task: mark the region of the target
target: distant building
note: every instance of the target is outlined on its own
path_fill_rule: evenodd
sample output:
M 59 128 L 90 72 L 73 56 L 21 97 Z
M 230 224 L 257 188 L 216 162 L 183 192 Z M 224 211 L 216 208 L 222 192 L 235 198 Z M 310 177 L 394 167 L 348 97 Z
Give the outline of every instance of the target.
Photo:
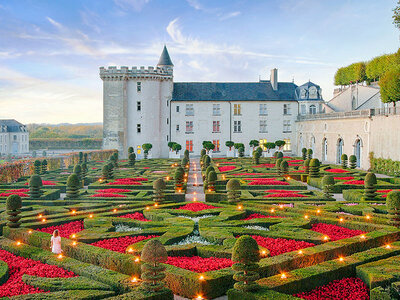
M 0 119 L 0 154 L 4 155 L 11 154 L 20 154 L 29 152 L 29 133 L 26 126 L 13 119 Z

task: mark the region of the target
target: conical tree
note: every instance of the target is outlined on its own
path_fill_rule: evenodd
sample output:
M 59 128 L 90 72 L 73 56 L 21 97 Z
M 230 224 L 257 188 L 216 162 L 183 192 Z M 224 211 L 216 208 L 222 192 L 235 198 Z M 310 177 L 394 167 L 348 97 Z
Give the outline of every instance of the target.
M 283 158 L 278 158 L 275 163 L 275 168 L 276 168 L 279 175 L 281 175 L 281 164 L 283 160 Z
M 226 187 L 227 193 L 228 202 L 231 203 L 237 203 L 240 201 L 240 197 L 241 193 L 240 190 L 241 188 L 240 181 L 236 179 L 230 179 L 227 183 Z
M 189 160 L 189 154 L 190 154 L 188 149 L 187 148 L 184 152 L 184 156 L 188 158 Z
M 305 173 L 308 174 L 309 172 L 309 167 L 311 159 L 306 158 L 308 159 L 304 160 L 303 164 Z
M 334 177 L 331 175 L 325 175 L 322 179 L 322 185 L 323 189 L 324 197 L 326 200 L 332 200 L 333 198 L 333 187 L 335 183 Z
M 200 155 L 201 157 L 201 160 L 205 154 L 206 156 L 206 150 L 205 149 L 201 149 Z
M 41 174 L 46 174 L 48 169 L 48 163 L 46 159 L 44 159 L 43 161 L 42 159 L 41 166 Z
M 309 165 L 309 174 L 311 178 L 315 178 L 319 177 L 319 173 L 320 163 L 318 159 L 314 158 L 315 159 L 311 159 Z
M 346 154 L 342 154 L 341 157 L 341 164 L 343 169 L 347 169 L 348 160 L 348 156 Z
M 83 163 L 83 152 L 79 152 L 78 156 L 79 155 L 78 165 L 79 164 Z
M 377 180 L 375 174 L 371 172 L 368 172 L 364 179 L 364 200 L 375 200 L 376 195 L 376 188 Z
M 109 164 L 108 162 L 108 171 L 109 177 L 110 179 L 114 178 L 114 165 L 111 161 Z
M 82 181 L 82 168 L 80 164 L 78 164 L 74 166 L 73 173 L 77 175 L 78 177 L 78 179 L 80 183 L 80 187 L 82 187 L 83 186 Z
M 386 203 L 387 210 L 389 214 L 390 219 L 389 224 L 396 227 L 400 228 L 400 191 L 392 191 L 387 194 Z
M 164 192 L 166 188 L 166 183 L 161 177 L 153 182 L 153 192 L 154 196 L 153 197 L 153 201 L 156 203 L 161 203 L 165 202 L 165 197 Z
M 83 160 L 83 162 L 87 164 L 88 162 L 88 153 L 84 153 Z
M 244 151 L 245 151 L 244 147 L 239 147 L 238 150 L 238 156 L 240 157 L 244 157 Z
M 282 158 L 283 158 L 283 153 L 279 151 L 278 152 L 274 152 L 276 153 L 276 157 L 277 159 Z
M 357 157 L 355 155 L 351 155 L 349 158 L 350 169 L 355 169 L 357 165 Z
M 109 179 L 109 170 L 108 165 L 104 165 L 102 169 L 102 178 L 105 182 L 106 181 Z
M 302 159 L 305 160 L 307 159 L 307 149 L 306 148 L 302 148 Z
M 80 191 L 81 183 L 77 175 L 78 174 L 73 173 L 68 177 L 67 181 L 66 198 L 71 199 L 75 199 L 79 197 Z
M 313 150 L 312 149 L 308 149 L 307 152 L 307 158 L 311 160 L 313 155 Z
M 38 175 L 35 174 L 31 176 L 29 181 L 29 185 L 30 193 L 29 191 L 30 197 L 30 199 L 40 199 L 40 198 L 42 194 L 41 188 L 43 185 L 41 177 Z
M 211 171 L 208 173 L 207 180 L 207 186 L 208 190 L 213 191 L 215 191 L 215 187 L 217 179 L 217 175 L 215 171 Z
M 203 159 L 203 167 L 202 165 L 203 170 L 206 170 L 209 165 L 210 167 L 211 162 L 211 158 L 207 155 L 205 155 Z
M 246 292 L 253 291 L 259 288 L 258 284 L 255 282 L 259 277 L 259 273 L 257 272 L 259 268 L 258 262 L 260 261 L 260 252 L 259 247 L 257 243 L 252 237 L 246 235 L 238 238 L 235 243 L 232 253 L 232 260 L 236 263 L 231 267 L 236 272 L 232 278 L 238 282 L 234 284 L 234 288 L 241 291 Z
M 84 163 L 86 162 L 82 163 L 81 167 L 82 171 L 82 179 L 84 183 L 88 172 L 88 168 L 86 163 Z
M 133 147 L 128 147 L 128 154 L 130 154 L 134 152 L 134 151 Z
M 204 175 L 203 176 L 203 180 L 207 180 L 208 178 L 208 174 L 212 171 L 216 172 L 215 171 L 215 170 L 213 166 L 208 166 L 206 170 Z
M 162 281 L 165 277 L 165 266 L 160 264 L 166 262 L 168 258 L 167 252 L 164 246 L 160 241 L 156 239 L 152 239 L 145 244 L 142 250 L 141 255 L 141 260 L 144 262 L 141 267 L 142 272 L 141 277 L 142 281 L 142 287 L 146 290 L 150 292 L 156 292 L 164 288 L 164 282 Z
M 256 165 L 260 164 L 260 159 L 261 155 L 259 151 L 255 150 L 253 153 L 253 161 Z
M 287 175 L 289 170 L 289 165 L 287 161 L 285 160 L 283 160 L 280 165 L 280 170 L 283 175 Z
M 189 163 L 189 159 L 188 158 L 184 156 L 181 161 L 181 166 L 184 168 L 186 168 Z
M 7 225 L 8 227 L 13 228 L 17 228 L 20 226 L 21 222 L 20 223 L 21 216 L 20 216 L 22 205 L 22 200 L 20 196 L 18 195 L 11 195 L 7 197 L 6 202 L 6 213 L 8 214 L 7 221 L 8 219 Z
M 183 186 L 184 176 L 184 172 L 183 168 L 179 167 L 175 170 L 174 178 L 175 182 L 175 188 L 178 190 L 182 190 Z
M 35 160 L 34 163 L 34 174 L 40 175 L 41 171 L 41 161 L 39 160 Z
M 135 165 L 136 155 L 135 153 L 130 153 L 128 157 L 129 162 L 129 166 L 132 167 Z

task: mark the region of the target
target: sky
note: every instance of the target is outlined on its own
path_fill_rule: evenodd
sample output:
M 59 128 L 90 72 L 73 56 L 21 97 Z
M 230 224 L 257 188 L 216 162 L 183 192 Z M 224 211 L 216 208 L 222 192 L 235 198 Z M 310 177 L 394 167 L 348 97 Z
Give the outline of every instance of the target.
M 397 2 L 392 0 L 182 0 L 17 0 L 0 0 L 0 118 L 12 118 L 24 123 L 79 123 L 102 122 L 102 82 L 99 76 L 99 66 L 155 66 L 165 43 L 174 64 L 174 81 L 256 81 L 269 78 L 271 68 L 278 68 L 278 81 L 293 81 L 300 85 L 310 80 L 321 86 L 324 99 L 329 100 L 334 92 L 333 77 L 337 68 L 357 61 L 368 60 L 376 56 L 397 51 L 399 44 L 399 31 L 392 23 L 392 10 Z

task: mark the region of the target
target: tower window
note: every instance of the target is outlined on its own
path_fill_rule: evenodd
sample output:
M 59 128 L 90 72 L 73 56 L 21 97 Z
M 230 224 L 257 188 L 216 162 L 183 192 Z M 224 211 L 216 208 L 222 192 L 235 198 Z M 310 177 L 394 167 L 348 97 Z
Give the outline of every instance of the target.
M 141 133 L 141 124 L 137 124 L 137 133 Z
M 137 101 L 137 111 L 141 111 L 141 102 L 139 101 Z
M 176 131 L 179 131 L 179 125 L 176 125 Z
M 241 104 L 234 104 L 234 115 L 241 115 Z
M 179 112 L 179 106 L 180 105 L 176 106 L 176 112 Z
M 290 104 L 284 104 L 283 107 L 283 114 L 286 115 L 290 115 L 291 113 L 291 111 Z
M 236 133 L 240 133 L 241 131 L 241 121 L 234 121 L 234 132 Z
M 169 119 L 167 117 L 166 123 L 167 121 L 167 126 L 169 123 Z
M 220 104 L 213 104 L 213 116 L 219 116 L 221 115 L 220 108 Z
M 189 116 L 193 116 L 194 114 L 194 105 L 192 104 L 186 104 L 186 115 Z
M 141 82 L 137 82 L 137 92 L 141 92 Z

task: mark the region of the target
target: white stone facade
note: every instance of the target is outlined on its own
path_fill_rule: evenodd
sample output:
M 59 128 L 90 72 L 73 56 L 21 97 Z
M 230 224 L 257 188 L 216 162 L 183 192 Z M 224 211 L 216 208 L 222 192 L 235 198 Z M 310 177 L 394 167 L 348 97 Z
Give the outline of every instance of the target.
M 29 133 L 27 130 L 26 126 L 14 120 L 0 120 L 0 155 L 9 155 L 7 154 L 15 155 L 27 153 L 29 152 Z

